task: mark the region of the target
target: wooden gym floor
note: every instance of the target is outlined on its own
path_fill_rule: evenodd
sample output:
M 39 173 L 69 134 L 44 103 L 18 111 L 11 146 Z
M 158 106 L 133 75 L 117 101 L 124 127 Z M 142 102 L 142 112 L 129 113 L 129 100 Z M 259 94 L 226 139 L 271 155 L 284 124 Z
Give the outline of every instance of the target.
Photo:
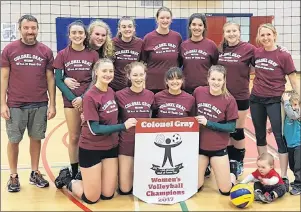
M 6 184 L 9 178 L 9 170 L 6 151 L 7 143 L 7 137 L 5 127 L 5 121 L 1 118 L 1 211 L 47 211 L 139 211 L 220 211 L 239 210 L 231 205 L 229 198 L 219 194 L 213 175 L 205 181 L 205 186 L 203 191 L 198 193 L 188 200 L 180 204 L 168 205 L 153 205 L 145 203 L 132 196 L 120 196 L 116 193 L 114 198 L 109 201 L 101 201 L 96 204 L 92 205 L 85 204 L 80 200 L 73 197 L 66 189 L 58 190 L 54 186 L 53 182 L 61 167 L 69 165 L 67 149 L 68 141 L 68 134 L 64 116 L 62 100 L 60 91 L 57 89 L 57 114 L 55 118 L 48 122 L 48 127 L 45 139 L 42 144 L 40 164 L 40 170 L 50 182 L 50 187 L 42 189 L 36 187 L 29 184 L 30 166 L 29 143 L 26 132 L 23 140 L 20 145 L 18 170 L 21 186 L 21 191 L 17 193 L 9 193 L 6 188 Z M 246 210 L 255 211 L 300 211 L 300 196 L 291 196 L 288 192 L 284 197 L 270 204 L 263 204 L 255 202 Z M 243 176 L 239 177 L 239 181 L 255 169 L 257 153 L 253 126 L 251 118 L 249 113 L 246 123 L 246 146 L 245 170 Z M 279 168 L 279 163 L 276 151 L 276 144 L 272 134 L 268 136 L 269 150 L 272 154 L 276 156 L 277 168 Z M 291 171 L 288 170 L 290 181 L 294 179 Z M 291 87 L 288 83 L 287 88 Z

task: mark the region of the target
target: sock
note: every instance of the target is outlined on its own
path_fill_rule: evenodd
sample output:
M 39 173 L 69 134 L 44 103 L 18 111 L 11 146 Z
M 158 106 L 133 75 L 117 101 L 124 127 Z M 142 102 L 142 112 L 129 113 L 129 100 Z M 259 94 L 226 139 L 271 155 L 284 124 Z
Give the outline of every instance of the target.
M 232 144 L 231 146 L 227 146 L 227 149 L 229 160 L 233 160 L 232 159 L 234 160 L 234 156 L 233 158 L 234 152 L 234 147 Z
M 71 164 L 72 176 L 73 180 L 78 172 L 78 167 L 79 163 L 73 163 Z
M 243 149 L 238 149 L 234 147 L 233 148 L 232 152 L 233 156 L 232 156 L 233 158 L 232 159 L 237 161 L 239 162 L 243 162 L 245 155 L 245 148 Z

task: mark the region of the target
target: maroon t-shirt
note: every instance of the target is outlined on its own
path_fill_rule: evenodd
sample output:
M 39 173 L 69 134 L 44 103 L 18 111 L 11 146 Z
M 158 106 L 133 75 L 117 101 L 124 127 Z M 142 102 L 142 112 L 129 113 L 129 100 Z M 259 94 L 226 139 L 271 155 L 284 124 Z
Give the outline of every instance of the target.
M 153 107 L 154 110 L 158 110 L 158 114 L 157 117 L 160 118 L 180 118 L 185 117 L 192 116 L 194 115 L 195 107 L 195 99 L 193 96 L 182 90 L 180 94 L 178 95 L 173 95 L 168 92 L 168 90 L 164 90 L 155 94 L 155 99 Z
M 47 102 L 48 100 L 47 92 L 48 88 L 47 83 L 46 70 L 53 70 L 52 64 L 54 59 L 52 50 L 45 45 L 39 42 L 33 45 L 28 45 L 24 44 L 21 40 L 16 40 L 7 45 L 3 50 L 2 55 L 2 62 L 1 67 L 10 67 L 9 75 L 7 95 L 7 103 L 8 107 L 20 107 L 25 104 L 32 103 Z
M 146 89 L 139 93 L 134 92 L 128 87 L 116 92 L 116 100 L 119 107 L 119 111 L 122 123 L 123 122 L 124 122 L 129 118 L 150 118 L 151 111 L 151 107 L 154 101 L 154 93 Z M 135 139 L 135 128 L 133 127 L 129 129 L 120 133 L 120 142 L 125 142 L 134 143 Z
M 255 47 L 253 45 L 246 42 L 241 42 L 234 46 L 229 46 L 224 49 L 224 53 L 221 53 L 219 57 L 218 64 L 222 65 L 226 68 L 227 72 L 227 88 L 232 95 L 233 95 L 236 100 L 244 100 L 249 99 L 250 94 L 249 90 L 250 74 L 250 67 L 251 61 L 254 56 Z
M 143 42 L 142 39 L 136 37 L 134 38 L 129 42 L 124 42 L 121 38 L 117 37 L 114 37 L 113 40 L 115 47 L 115 53 L 114 68 L 115 66 L 114 78 L 110 85 L 114 90 L 120 90 L 128 86 L 128 82 L 124 68 L 126 65 L 132 62 L 140 60 Z
M 209 90 L 209 86 L 203 86 L 205 87 L 199 86 L 201 87 L 196 88 L 193 94 L 196 100 L 197 111 L 197 115 L 201 115 L 205 116 L 207 120 L 214 122 L 222 122 L 229 121 L 238 119 L 238 110 L 237 106 L 236 101 L 232 95 L 228 96 L 221 95 L 217 96 L 211 95 Z M 220 132 L 212 130 L 200 124 L 200 149 L 211 151 L 221 150 L 227 147 L 229 140 L 229 133 L 225 132 Z
M 273 51 L 267 51 L 263 48 L 259 48 L 255 50 L 254 57 L 252 63 L 255 68 L 255 77 L 253 83 L 252 94 L 259 97 L 277 97 L 282 96 L 283 92 L 284 92 L 285 88 L 286 81 L 285 76 L 293 73 L 296 69 L 293 60 L 291 56 L 288 52 L 284 51 L 280 51 L 280 47 Z
M 147 63 L 147 69 L 146 88 L 151 90 L 154 89 L 165 89 L 164 74 L 172 67 L 179 67 L 179 51 L 180 45 L 182 41 L 181 35 L 177 32 L 170 30 L 168 34 L 164 35 L 160 34 L 155 30 L 146 35 L 144 38 L 144 42 L 142 52 L 142 58 L 141 60 Z
M 100 91 L 97 87 L 93 86 L 85 93 L 83 100 L 83 105 L 84 123 L 82 126 L 81 133 L 79 141 L 79 146 L 84 149 L 91 150 L 109 150 L 118 145 L 118 132 L 107 135 L 93 135 L 90 130 L 87 121 L 98 121 L 102 125 L 116 125 L 118 122 L 118 108 L 117 104 L 115 100 L 115 94 L 113 90 L 109 87 L 107 92 Z
M 53 66 L 56 70 L 57 69 L 63 70 L 66 77 L 73 78 L 81 84 L 78 88 L 71 90 L 72 93 L 76 96 L 80 96 L 86 91 L 90 84 L 92 80 L 92 72 L 93 66 L 99 58 L 97 52 L 93 50 L 85 49 L 81 51 L 76 51 L 70 45 L 59 52 L 54 61 Z M 63 97 L 64 107 L 73 107 L 71 102 L 64 96 Z
M 182 43 L 180 49 L 180 54 L 183 61 L 183 71 L 185 78 L 185 88 L 191 90 L 189 89 L 194 89 L 199 86 L 203 86 L 207 85 L 207 78 L 209 69 L 212 65 L 216 65 L 219 57 L 218 49 L 215 43 L 209 39 L 205 38 L 198 42 L 195 42 L 190 39 L 187 40 Z

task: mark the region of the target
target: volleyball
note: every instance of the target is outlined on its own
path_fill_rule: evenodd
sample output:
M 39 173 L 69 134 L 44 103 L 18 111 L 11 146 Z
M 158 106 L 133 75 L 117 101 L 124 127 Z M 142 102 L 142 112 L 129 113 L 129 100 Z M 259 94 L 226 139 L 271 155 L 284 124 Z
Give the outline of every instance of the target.
M 252 187 L 247 184 L 238 184 L 234 186 L 233 187 L 230 192 L 230 197 L 232 204 L 238 208 L 246 208 L 250 206 L 253 203 L 254 199 L 254 192 Z
M 156 141 L 154 142 L 161 144 L 165 142 L 165 136 L 162 134 L 158 134 L 156 137 Z

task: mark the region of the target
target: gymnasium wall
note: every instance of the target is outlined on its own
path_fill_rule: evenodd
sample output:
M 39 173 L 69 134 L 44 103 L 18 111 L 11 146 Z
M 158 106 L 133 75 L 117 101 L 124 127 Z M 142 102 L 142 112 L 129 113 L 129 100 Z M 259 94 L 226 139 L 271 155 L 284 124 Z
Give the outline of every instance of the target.
M 172 9 L 173 15 L 175 19 L 180 18 L 188 18 L 193 12 L 210 13 L 236 13 L 253 14 L 253 16 L 274 16 L 273 22 L 278 32 L 278 44 L 286 47 L 292 54 L 299 71 L 300 69 L 300 1 L 187 1 L 185 0 L 179 1 L 124 1 L 1 1 L 1 23 L 16 23 L 21 15 L 28 13 L 36 16 L 40 23 L 40 30 L 38 39 L 50 47 L 56 55 L 57 49 L 57 41 L 56 30 L 56 17 L 63 17 L 98 18 L 118 18 L 122 16 L 133 16 L 137 18 L 153 18 L 158 8 L 162 4 Z M 1 41 L 1 51 L 10 42 L 5 42 Z

